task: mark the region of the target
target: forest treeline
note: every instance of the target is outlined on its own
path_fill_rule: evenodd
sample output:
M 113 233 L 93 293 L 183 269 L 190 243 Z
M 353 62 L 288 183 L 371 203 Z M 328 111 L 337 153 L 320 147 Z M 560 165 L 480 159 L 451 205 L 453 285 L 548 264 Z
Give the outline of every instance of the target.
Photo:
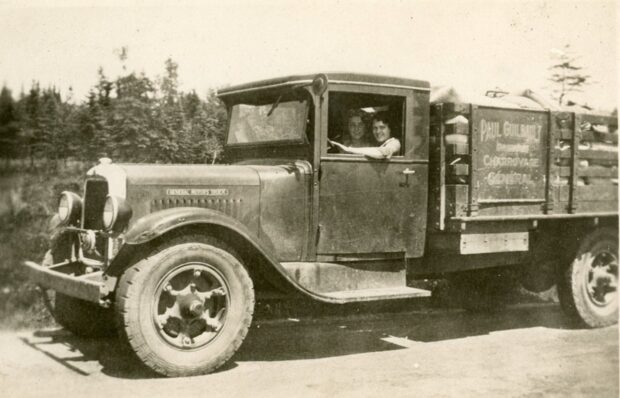
M 128 72 L 123 68 L 124 73 L 115 79 L 110 79 L 100 67 L 96 84 L 90 89 L 86 98 L 81 103 L 62 97 L 58 89 L 51 87 L 43 87 L 37 82 L 33 82 L 29 90 L 19 93 L 16 97 L 5 85 L 0 93 L 0 158 L 6 167 L 20 160 L 19 165 L 32 168 L 42 165 L 46 168 L 54 168 L 69 160 L 92 162 L 101 157 L 110 157 L 116 162 L 193 163 L 210 163 L 218 160 L 221 153 L 227 117 L 225 108 L 211 89 L 202 99 L 195 91 L 184 92 L 179 89 L 178 64 L 168 58 L 162 77 L 148 78 L 144 73 Z

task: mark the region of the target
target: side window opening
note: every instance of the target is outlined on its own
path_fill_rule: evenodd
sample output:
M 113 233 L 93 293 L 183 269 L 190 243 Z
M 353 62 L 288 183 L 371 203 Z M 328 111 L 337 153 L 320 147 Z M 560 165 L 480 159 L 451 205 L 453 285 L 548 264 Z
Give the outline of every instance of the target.
M 401 151 L 395 156 L 402 156 L 404 145 L 405 120 L 404 115 L 406 97 L 347 92 L 330 92 L 329 97 L 328 126 L 328 139 L 350 146 L 365 147 L 363 146 L 376 147 L 381 145 L 374 136 L 372 122 L 374 117 L 379 114 L 387 117 L 390 121 L 391 136 L 399 140 L 401 144 Z M 328 148 L 328 153 L 338 153 L 337 148 Z

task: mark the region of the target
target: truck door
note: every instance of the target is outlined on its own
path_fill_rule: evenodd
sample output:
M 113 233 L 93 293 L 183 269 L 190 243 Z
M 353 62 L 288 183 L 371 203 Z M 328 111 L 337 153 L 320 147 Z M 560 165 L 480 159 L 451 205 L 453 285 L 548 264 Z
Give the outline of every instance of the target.
M 328 91 L 321 114 L 322 134 L 319 186 L 318 244 L 317 256 L 332 256 L 336 259 L 396 256 L 420 256 L 423 252 L 426 222 L 427 190 L 427 142 L 422 135 L 427 134 L 427 129 L 414 128 L 414 119 L 419 123 L 428 122 L 426 118 L 414 118 L 414 112 L 415 98 L 413 90 L 346 85 Z M 326 138 L 346 144 L 351 142 L 347 119 L 354 113 L 364 115 L 365 131 L 364 140 L 371 146 L 378 146 L 372 133 L 372 116 L 378 112 L 390 114 L 392 136 L 400 140 L 402 150 L 389 159 L 377 160 L 359 155 L 339 153 L 328 146 Z

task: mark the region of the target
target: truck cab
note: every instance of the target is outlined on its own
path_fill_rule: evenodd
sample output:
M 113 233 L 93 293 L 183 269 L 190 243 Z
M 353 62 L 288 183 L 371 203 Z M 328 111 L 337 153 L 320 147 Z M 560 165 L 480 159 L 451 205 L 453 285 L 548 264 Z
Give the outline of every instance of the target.
M 283 277 L 287 287 L 322 301 L 338 303 L 393 298 L 428 296 L 429 292 L 407 286 L 407 260 L 424 254 L 428 189 L 428 124 L 430 84 L 423 81 L 364 75 L 338 73 L 325 75 L 292 76 L 226 88 L 218 93 L 230 115 L 226 146 L 227 166 L 258 177 L 258 193 L 256 199 L 240 198 L 236 204 L 253 200 L 261 204 L 249 212 L 239 210 L 234 217 L 248 227 L 260 250 L 267 253 L 269 271 L 277 270 L 274 280 Z M 387 160 L 336 152 L 327 142 L 346 140 L 348 114 L 354 111 L 363 115 L 368 145 L 376 146 L 371 131 L 372 117 L 378 113 L 389 114 L 393 136 L 401 143 L 400 151 Z M 247 209 L 250 203 L 236 207 Z M 209 201 L 198 206 L 209 207 Z
M 304 198 L 279 191 L 277 202 L 291 200 L 278 211 L 287 215 L 280 220 L 288 229 L 277 227 L 264 232 L 273 234 L 280 243 L 279 261 L 323 261 L 399 259 L 422 256 L 424 248 L 427 198 L 429 82 L 350 74 L 331 74 L 315 76 L 295 76 L 221 90 L 219 94 L 230 110 L 230 126 L 227 142 L 227 152 L 234 164 L 276 164 L 283 161 L 305 162 L 310 173 Z M 345 140 L 347 132 L 347 114 L 355 110 L 365 115 L 366 133 L 369 143 L 372 138 L 370 122 L 377 112 L 387 112 L 393 121 L 392 135 L 401 142 L 401 151 L 389 159 L 376 159 L 333 151 L 327 140 Z M 260 113 L 286 133 L 265 125 L 253 130 Z M 282 248 L 296 247 L 295 252 L 281 252 Z M 387 228 L 371 228 L 382 225 Z
M 542 289 L 557 282 L 566 313 L 588 327 L 601 326 L 617 322 L 617 177 L 617 149 L 617 121 L 609 117 L 571 114 L 534 105 L 523 107 L 494 103 L 479 105 L 437 98 L 433 102 L 428 81 L 351 73 L 332 73 L 284 77 L 229 87 L 217 92 L 229 112 L 224 165 L 165 165 L 119 164 L 104 158 L 87 173 L 83 194 L 63 192 L 51 249 L 42 264 L 25 262 L 32 281 L 55 293 L 54 317 L 74 333 L 93 334 L 114 328 L 144 364 L 159 373 L 170 376 L 209 373 L 230 359 L 244 339 L 252 320 L 255 300 L 264 297 L 304 297 L 333 304 L 430 296 L 430 291 L 417 287 L 415 279 L 453 277 L 468 298 L 479 294 L 484 285 L 471 283 L 475 270 L 511 266 L 526 270 L 524 282 Z M 365 155 L 361 148 L 381 148 L 387 140 L 374 131 L 383 122 L 394 149 L 381 156 Z M 557 247 L 567 247 L 562 256 L 553 255 Z M 586 170 L 586 157 L 596 167 Z M 578 181 L 592 182 L 586 189 Z M 495 281 L 481 278 L 487 286 Z M 354 119 L 355 132 L 348 127 Z

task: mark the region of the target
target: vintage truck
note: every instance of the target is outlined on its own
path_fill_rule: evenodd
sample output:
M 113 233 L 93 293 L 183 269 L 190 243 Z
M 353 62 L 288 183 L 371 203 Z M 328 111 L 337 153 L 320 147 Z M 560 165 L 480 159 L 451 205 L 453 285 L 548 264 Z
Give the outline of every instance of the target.
M 105 158 L 87 172 L 82 194 L 62 192 L 50 251 L 41 264 L 25 261 L 30 280 L 54 294 L 52 309 L 57 322 L 76 334 L 95 335 L 115 330 L 145 365 L 164 376 L 199 375 L 215 370 L 231 358 L 242 343 L 252 322 L 255 300 L 261 297 L 304 297 L 333 304 L 429 296 L 430 292 L 415 286 L 416 279 L 447 278 L 465 289 L 465 296 L 478 296 L 490 285 L 502 289 L 501 281 L 479 270 L 517 268 L 525 288 L 540 291 L 557 284 L 561 305 L 568 317 L 586 327 L 599 327 L 618 322 L 617 280 L 618 274 L 617 118 L 576 113 L 541 105 L 537 99 L 491 91 L 475 104 L 442 94 L 431 99 L 431 87 L 427 81 L 348 73 L 331 73 L 305 76 L 291 76 L 229 87 L 217 93 L 228 109 L 229 123 L 225 146 L 227 165 L 116 164 Z M 402 149 L 387 160 L 333 151 L 327 140 L 343 140 L 350 110 L 372 117 L 379 112 L 391 114 L 391 135 L 399 140 Z

